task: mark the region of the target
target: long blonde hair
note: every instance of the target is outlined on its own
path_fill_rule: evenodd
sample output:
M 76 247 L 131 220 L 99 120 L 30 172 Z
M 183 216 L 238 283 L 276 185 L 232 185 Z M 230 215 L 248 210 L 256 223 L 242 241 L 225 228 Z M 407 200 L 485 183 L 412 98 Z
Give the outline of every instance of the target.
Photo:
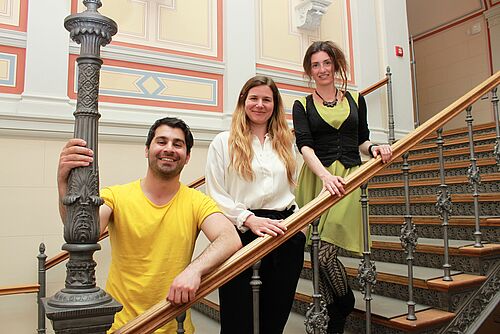
M 252 138 L 250 123 L 245 111 L 245 103 L 249 92 L 252 88 L 263 85 L 269 86 L 272 91 L 274 106 L 272 115 L 268 123 L 268 134 L 270 135 L 273 148 L 284 164 L 287 172 L 287 176 L 289 183 L 293 185 L 295 181 L 296 162 L 292 151 L 293 137 L 286 120 L 282 99 L 277 87 L 271 78 L 264 76 L 255 76 L 247 81 L 240 92 L 236 108 L 233 114 L 230 132 L 229 141 L 230 167 L 234 168 L 239 175 L 246 180 L 251 182 L 254 178 L 254 173 L 251 167 L 251 163 L 253 159 Z

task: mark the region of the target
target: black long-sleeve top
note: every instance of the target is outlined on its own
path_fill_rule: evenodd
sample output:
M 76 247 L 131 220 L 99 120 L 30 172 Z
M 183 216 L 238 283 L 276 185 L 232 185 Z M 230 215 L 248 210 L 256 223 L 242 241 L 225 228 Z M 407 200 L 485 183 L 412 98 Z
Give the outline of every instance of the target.
M 338 130 L 326 122 L 319 114 L 314 104 L 312 94 L 306 97 L 306 111 L 303 105 L 300 101 L 296 100 L 293 107 L 293 121 L 295 132 L 297 146 L 300 152 L 303 146 L 307 146 L 313 148 L 316 155 L 325 167 L 330 166 L 334 161 L 338 160 L 347 168 L 362 164 L 359 152 L 359 146 L 369 139 L 369 131 L 367 121 L 367 112 L 366 103 L 363 96 L 359 95 L 358 105 L 348 91 L 345 95 L 349 103 L 350 111 L 348 117 L 342 124 Z

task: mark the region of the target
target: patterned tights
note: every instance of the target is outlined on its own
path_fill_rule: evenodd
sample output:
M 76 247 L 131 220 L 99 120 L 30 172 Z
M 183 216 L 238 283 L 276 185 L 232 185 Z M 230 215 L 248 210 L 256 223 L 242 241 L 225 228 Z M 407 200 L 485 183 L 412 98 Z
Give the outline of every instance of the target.
M 321 241 L 319 251 L 319 282 L 320 292 L 327 305 L 333 303 L 336 298 L 346 295 L 348 292 L 348 285 L 347 274 L 344 266 L 337 257 L 339 247 L 325 241 Z

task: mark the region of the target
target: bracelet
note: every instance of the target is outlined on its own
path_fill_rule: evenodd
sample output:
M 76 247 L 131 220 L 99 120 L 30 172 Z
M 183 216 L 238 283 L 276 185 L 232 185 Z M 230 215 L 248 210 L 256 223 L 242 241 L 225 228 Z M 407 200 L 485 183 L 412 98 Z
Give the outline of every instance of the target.
M 371 157 L 374 158 L 374 156 L 372 152 L 372 147 L 376 146 L 380 146 L 377 144 L 371 144 L 368 148 L 368 152 Z

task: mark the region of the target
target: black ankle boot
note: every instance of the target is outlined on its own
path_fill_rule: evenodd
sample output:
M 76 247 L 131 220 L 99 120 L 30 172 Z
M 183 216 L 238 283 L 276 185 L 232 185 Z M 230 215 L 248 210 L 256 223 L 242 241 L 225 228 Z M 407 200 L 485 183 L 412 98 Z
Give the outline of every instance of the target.
M 330 318 L 328 324 L 327 333 L 332 334 L 343 333 L 347 317 L 352 311 L 354 309 L 355 299 L 352 291 L 349 287 L 346 295 L 338 297 L 335 300 L 332 304 L 327 305 L 327 309 L 329 317 Z

